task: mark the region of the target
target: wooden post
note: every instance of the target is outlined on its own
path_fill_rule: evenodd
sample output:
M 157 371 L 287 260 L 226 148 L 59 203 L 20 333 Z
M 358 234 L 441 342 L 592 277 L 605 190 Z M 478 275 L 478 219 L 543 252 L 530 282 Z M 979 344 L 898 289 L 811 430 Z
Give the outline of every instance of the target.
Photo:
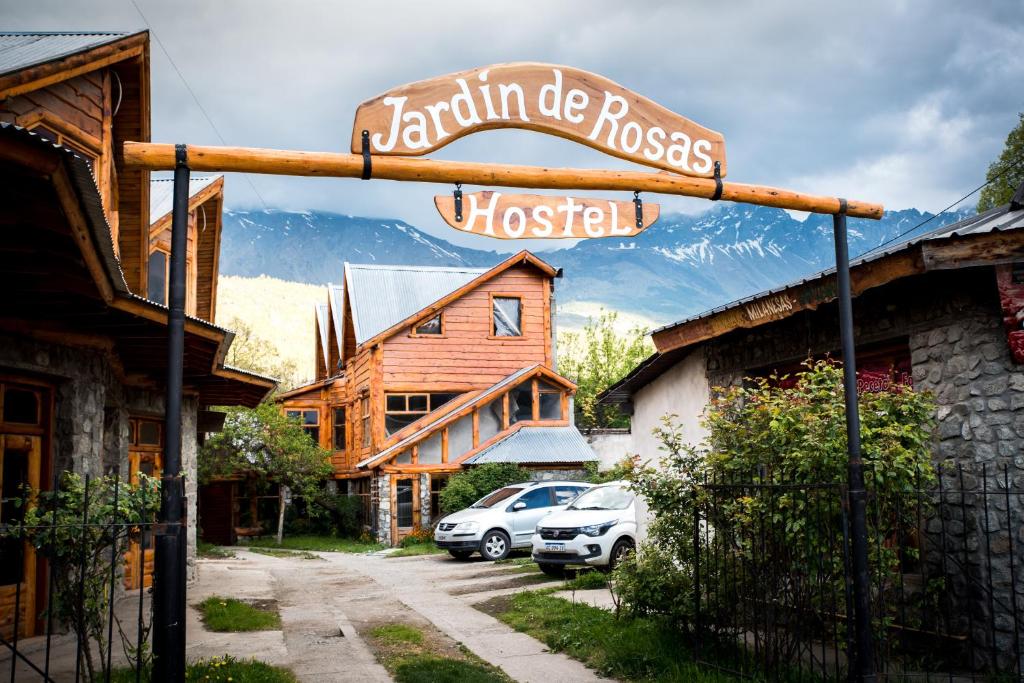
M 683 176 L 675 173 L 539 167 L 398 157 L 373 156 L 371 177 L 376 179 L 449 184 L 460 183 L 479 185 L 571 190 L 641 191 L 663 194 L 712 198 L 716 191 L 715 179 Z M 190 167 L 195 171 L 237 172 L 285 175 L 360 178 L 363 173 L 363 157 L 355 154 L 189 145 L 188 152 Z M 840 200 L 835 197 L 810 195 L 773 187 L 722 182 L 721 200 L 833 215 L 840 211 Z M 126 166 L 151 170 L 169 170 L 174 168 L 174 146 L 170 144 L 125 142 L 123 159 Z M 884 210 L 882 205 L 853 200 L 847 200 L 846 216 L 880 219 Z

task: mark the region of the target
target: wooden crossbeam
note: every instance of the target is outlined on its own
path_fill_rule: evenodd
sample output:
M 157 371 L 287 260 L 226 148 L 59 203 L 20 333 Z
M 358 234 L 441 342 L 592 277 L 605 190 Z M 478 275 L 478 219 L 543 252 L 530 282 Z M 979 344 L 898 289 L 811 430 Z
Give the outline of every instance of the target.
M 540 167 L 399 157 L 373 156 L 372 161 L 372 178 L 386 180 L 568 190 L 639 191 L 663 194 L 710 198 L 715 194 L 716 182 L 712 179 L 682 176 L 674 173 Z M 238 172 L 283 175 L 361 178 L 363 171 L 363 157 L 357 154 L 279 150 L 255 148 L 188 145 L 188 162 L 191 170 L 209 172 Z M 825 214 L 840 213 L 841 201 L 835 197 L 811 195 L 785 189 L 723 181 L 722 200 Z M 173 170 L 175 161 L 174 144 L 125 142 L 123 156 L 125 166 L 152 170 Z M 847 216 L 880 220 L 884 210 L 883 205 L 847 199 Z

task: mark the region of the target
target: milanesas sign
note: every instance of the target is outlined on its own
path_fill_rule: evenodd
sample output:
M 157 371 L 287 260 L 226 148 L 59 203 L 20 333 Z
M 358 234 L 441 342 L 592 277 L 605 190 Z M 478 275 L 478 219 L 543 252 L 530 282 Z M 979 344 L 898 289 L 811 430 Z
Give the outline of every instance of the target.
M 639 204 L 640 216 L 637 216 L 637 203 L 629 201 L 522 194 L 508 194 L 495 191 L 482 191 L 462 196 L 461 214 L 452 195 L 435 195 L 435 204 L 441 216 L 450 227 L 468 232 L 501 239 L 538 239 L 628 237 L 634 236 L 654 223 L 659 215 L 659 205 L 651 203 Z
M 362 131 L 368 131 L 370 155 L 422 155 L 438 149 L 459 138 L 482 130 L 502 128 L 522 128 L 560 136 L 630 161 L 689 176 L 713 177 L 715 161 L 719 162 L 721 177 L 726 175 L 724 136 L 675 113 L 601 76 L 570 67 L 535 63 L 508 63 L 479 68 L 405 85 L 360 104 L 356 113 L 352 137 L 352 153 L 362 152 Z

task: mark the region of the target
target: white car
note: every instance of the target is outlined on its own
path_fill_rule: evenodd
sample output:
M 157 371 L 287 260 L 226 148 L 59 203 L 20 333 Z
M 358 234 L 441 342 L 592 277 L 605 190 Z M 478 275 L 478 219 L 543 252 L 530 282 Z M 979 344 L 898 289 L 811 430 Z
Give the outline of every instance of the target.
M 546 574 L 560 576 L 567 565 L 587 565 L 613 569 L 626 553 L 634 551 L 638 543 L 645 538 L 647 525 L 647 508 L 643 500 L 630 491 L 628 482 L 616 481 L 593 487 L 581 495 L 563 510 L 543 518 L 531 539 L 533 559 Z
M 462 560 L 478 551 L 485 560 L 504 559 L 513 548 L 528 548 L 536 526 L 546 516 L 560 510 L 582 493 L 592 487 L 590 483 L 567 481 L 546 481 L 542 482 L 528 482 L 507 486 L 490 493 L 468 508 L 442 518 L 435 529 L 434 540 L 438 547 L 446 549 L 454 558 Z

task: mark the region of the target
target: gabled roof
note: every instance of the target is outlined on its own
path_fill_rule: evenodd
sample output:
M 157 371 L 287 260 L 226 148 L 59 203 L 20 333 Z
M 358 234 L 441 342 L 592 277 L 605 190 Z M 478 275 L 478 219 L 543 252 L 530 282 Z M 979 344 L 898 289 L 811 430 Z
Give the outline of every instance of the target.
M 150 180 L 150 225 L 154 224 L 171 213 L 173 206 L 173 179 L 167 178 Z M 191 176 L 189 182 L 189 196 L 191 200 L 207 188 L 211 186 L 224 176 L 218 174 L 204 177 Z
M 340 358 L 342 354 L 342 346 L 344 338 L 343 333 L 343 324 L 344 312 L 343 308 L 344 296 L 344 288 L 328 282 L 328 294 L 330 303 L 331 321 L 335 332 L 338 356 Z M 332 368 L 328 368 L 328 374 L 333 373 L 336 369 Z
M 325 366 L 330 374 L 329 346 L 328 327 L 328 307 L 327 303 L 319 304 L 314 305 L 320 344 L 319 345 Z
M 0 75 L 70 56 L 109 43 L 115 42 L 129 35 L 127 32 L 2 32 L 0 36 Z
M 507 463 L 530 464 L 580 463 L 597 461 L 598 457 L 575 426 L 526 426 L 512 433 L 465 460 L 462 464 Z
M 0 32 L 0 96 L 12 96 L 83 74 L 113 63 L 144 55 L 148 49 L 148 30 L 132 33 L 114 32 Z
M 443 306 L 515 265 L 530 264 L 551 277 L 557 275 L 557 270 L 528 251 L 522 251 L 491 268 L 436 267 L 364 265 L 345 263 L 346 286 L 352 310 L 355 338 L 358 345 L 410 325 L 419 314 L 428 315 L 429 310 Z
M 357 463 L 356 467 L 359 468 L 383 461 L 426 437 L 430 433 L 461 416 L 464 408 L 470 405 L 478 406 L 486 403 L 501 395 L 502 391 L 519 381 L 535 374 L 542 375 L 547 379 L 556 381 L 571 389 L 576 389 L 574 384 L 541 364 L 535 364 L 521 369 L 507 376 L 492 386 L 478 392 L 470 392 L 450 402 L 439 410 L 439 414 L 425 423 L 415 422 L 392 435 L 389 440 L 398 439 L 376 454 Z
M 371 265 L 345 263 L 345 281 L 348 288 L 352 309 L 354 329 L 357 344 L 361 344 L 472 281 L 488 270 L 484 268 L 434 267 Z

